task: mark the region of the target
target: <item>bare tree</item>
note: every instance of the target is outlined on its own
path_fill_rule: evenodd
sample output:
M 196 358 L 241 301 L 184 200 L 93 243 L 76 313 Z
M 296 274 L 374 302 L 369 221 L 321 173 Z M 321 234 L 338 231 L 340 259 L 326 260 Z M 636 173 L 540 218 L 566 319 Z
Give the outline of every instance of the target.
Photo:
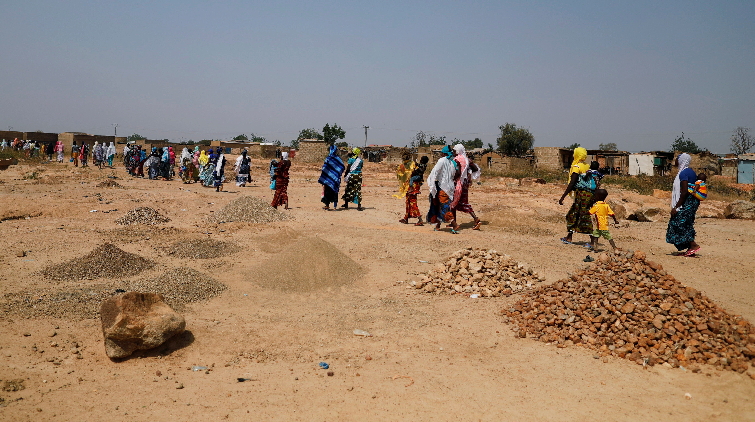
M 755 146 L 755 142 L 749 133 L 750 128 L 742 127 L 737 127 L 732 136 L 731 140 L 732 140 L 730 149 L 733 153 L 738 155 L 748 153 L 753 146 Z

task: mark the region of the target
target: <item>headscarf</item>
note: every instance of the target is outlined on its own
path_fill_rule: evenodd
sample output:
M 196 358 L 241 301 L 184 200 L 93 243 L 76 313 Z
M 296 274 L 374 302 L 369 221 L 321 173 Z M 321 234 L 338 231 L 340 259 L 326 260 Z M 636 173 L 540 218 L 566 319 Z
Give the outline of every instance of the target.
M 196 153 L 199 152 L 199 147 L 197 144 L 194 149 L 195 154 Z
M 399 185 L 399 190 L 398 194 L 394 194 L 393 197 L 398 198 L 404 198 L 409 188 L 411 174 L 415 170 L 416 166 L 411 154 L 407 149 L 402 154 L 402 158 L 403 162 L 397 166 L 396 173 Z
M 192 155 L 192 164 L 196 167 L 200 166 L 199 165 L 200 152 L 198 149 L 198 147 L 196 147 L 193 154 Z
M 162 157 L 161 156 L 161 161 L 165 162 L 169 162 L 170 160 L 170 156 L 169 149 L 164 147 Z
M 281 154 L 282 160 L 288 160 L 289 154 L 288 152 L 282 152 Z
M 453 160 L 453 153 L 451 147 L 448 145 L 447 145 L 440 151 L 445 154 L 446 154 L 449 159 L 452 160 Z
M 116 153 L 116 148 L 114 144 L 114 142 L 110 142 L 110 145 L 108 146 L 106 156 L 108 157 L 111 155 L 115 155 Z
M 354 147 L 356 148 L 353 148 L 352 153 L 357 157 L 359 157 L 361 151 L 358 147 Z
M 202 150 L 199 157 L 199 161 L 200 165 L 205 166 L 209 161 L 209 157 L 204 150 Z
M 269 173 L 272 181 L 275 177 L 275 172 L 278 165 L 278 161 L 274 159 L 272 159 L 270 163 L 269 169 Z
M 187 147 L 184 147 L 181 153 L 180 160 L 181 163 L 183 163 L 185 159 L 191 160 L 191 155 Z
M 587 149 L 580 147 L 574 148 L 573 156 L 573 160 L 572 164 L 570 168 L 569 177 L 570 181 L 572 173 L 583 174 L 589 170 L 589 166 L 585 162 L 587 155 Z
M 673 183 L 673 188 L 671 198 L 671 208 L 675 207 L 681 196 L 681 184 L 680 175 L 682 171 L 688 168 L 691 162 L 691 156 L 686 153 L 682 153 L 677 156 L 678 166 L 678 171 Z

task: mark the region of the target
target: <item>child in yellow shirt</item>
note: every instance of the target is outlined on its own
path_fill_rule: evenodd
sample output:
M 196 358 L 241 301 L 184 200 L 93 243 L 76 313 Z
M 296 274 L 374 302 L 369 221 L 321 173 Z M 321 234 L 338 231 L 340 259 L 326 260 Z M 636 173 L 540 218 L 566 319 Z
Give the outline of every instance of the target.
M 604 202 L 607 197 L 607 191 L 604 189 L 597 189 L 594 194 L 594 198 L 597 200 L 588 212 L 596 217 L 596 227 L 591 236 L 591 249 L 595 250 L 599 238 L 602 237 L 607 240 L 608 240 L 614 252 L 618 250 L 610 233 L 608 230 L 608 216 L 612 217 L 617 228 L 619 224 L 614 213 L 608 204 Z

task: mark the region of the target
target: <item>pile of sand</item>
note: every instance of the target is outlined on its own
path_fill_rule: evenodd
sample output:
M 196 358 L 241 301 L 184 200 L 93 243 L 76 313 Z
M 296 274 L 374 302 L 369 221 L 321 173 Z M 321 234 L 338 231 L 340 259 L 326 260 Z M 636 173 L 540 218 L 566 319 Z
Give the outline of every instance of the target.
M 221 294 L 228 287 L 209 276 L 189 268 L 182 268 L 169 270 L 155 278 L 143 280 L 129 280 L 113 281 L 86 287 L 53 290 L 49 288 L 6 294 L 0 305 L 0 310 L 5 315 L 13 315 L 25 318 L 56 318 L 79 319 L 98 318 L 101 301 L 124 291 L 162 293 L 167 303 L 174 309 L 180 312 L 185 310 L 187 304 L 205 301 Z
M 233 243 L 229 242 L 211 239 L 195 239 L 176 242 L 165 250 L 166 253 L 180 258 L 199 259 L 207 259 L 218 258 L 238 252 L 241 249 Z
M 42 274 L 46 279 L 61 281 L 74 281 L 87 279 L 108 278 L 120 278 L 133 276 L 153 267 L 154 262 L 134 254 L 126 252 L 111 243 L 105 243 L 83 257 L 73 259 L 63 263 L 51 265 L 42 270 Z
M 209 221 L 213 223 L 226 222 L 238 222 L 267 223 L 292 219 L 289 215 L 281 212 L 270 206 L 269 202 L 253 196 L 244 196 L 232 201 L 220 210 L 209 217 Z
M 262 263 L 253 280 L 264 287 L 276 289 L 288 292 L 306 292 L 351 284 L 361 276 L 362 269 L 358 264 L 331 244 L 316 237 L 303 237 L 293 242 L 278 254 Z

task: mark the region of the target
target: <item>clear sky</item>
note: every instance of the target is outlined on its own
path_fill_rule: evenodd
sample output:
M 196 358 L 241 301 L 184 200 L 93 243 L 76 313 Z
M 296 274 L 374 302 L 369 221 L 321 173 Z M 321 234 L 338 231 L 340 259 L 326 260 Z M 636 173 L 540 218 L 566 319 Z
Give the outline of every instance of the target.
M 0 128 L 27 131 L 111 133 L 116 122 L 119 136 L 138 133 L 152 139 L 188 140 L 223 139 L 250 132 L 287 143 L 302 129 L 336 123 L 345 129 L 348 142 L 364 144 L 364 125 L 369 125 L 369 143 L 406 145 L 417 131 L 494 143 L 500 126 L 509 121 L 532 131 L 536 146 L 565 146 L 576 142 L 593 149 L 600 143 L 616 142 L 623 151 L 666 149 L 682 131 L 697 144 L 714 152 L 728 152 L 731 133 L 738 126 L 755 127 L 755 1 L 396 1 L 118 1 L 5 1 L 0 2 Z

